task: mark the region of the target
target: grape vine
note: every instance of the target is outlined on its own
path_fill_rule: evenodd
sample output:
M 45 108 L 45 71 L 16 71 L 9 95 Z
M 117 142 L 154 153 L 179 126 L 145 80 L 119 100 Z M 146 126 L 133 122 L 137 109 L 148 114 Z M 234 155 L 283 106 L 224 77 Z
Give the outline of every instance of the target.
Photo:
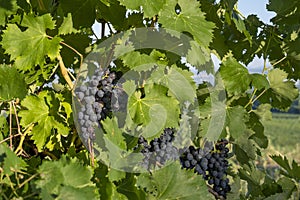
M 118 199 L 122 200 L 169 199 L 300 199 L 299 137 L 297 133 L 299 116 L 300 42 L 300 0 L 268 0 L 264 7 L 265 11 L 275 14 L 268 22 L 262 21 L 258 15 L 244 15 L 239 9 L 239 1 L 217 0 L 83 0 L 61 1 L 57 0 L 37 1 L 1 0 L 0 8 L 0 199 L 30 199 L 34 200 L 57 199 Z

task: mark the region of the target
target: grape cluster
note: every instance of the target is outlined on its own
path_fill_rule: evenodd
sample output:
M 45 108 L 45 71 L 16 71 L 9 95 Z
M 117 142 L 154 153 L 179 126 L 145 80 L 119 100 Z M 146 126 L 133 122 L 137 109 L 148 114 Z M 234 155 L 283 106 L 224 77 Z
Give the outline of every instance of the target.
M 172 145 L 174 138 L 175 129 L 171 128 L 165 128 L 163 133 L 159 138 L 155 138 L 148 143 L 148 141 L 143 137 L 139 137 L 138 142 L 138 147 L 141 147 L 141 152 L 144 156 L 143 163 L 142 161 L 142 166 L 148 170 L 150 170 L 152 166 L 163 166 L 167 160 L 174 160 L 178 159 L 178 152 L 177 148 Z
M 207 180 L 207 183 L 212 186 L 213 191 L 217 193 L 220 196 L 226 198 L 226 194 L 231 190 L 229 183 L 229 179 L 225 176 L 227 176 L 227 170 L 229 165 L 227 159 L 229 150 L 226 146 L 229 142 L 226 140 L 219 140 L 215 146 L 215 150 L 212 149 L 210 150 L 206 147 L 202 149 L 197 147 L 197 149 L 192 146 L 180 150 L 181 154 L 180 157 L 180 161 L 183 168 L 190 169 L 194 169 L 194 172 L 200 175 L 202 175 L 205 180 Z
M 111 113 L 112 109 L 118 110 L 120 108 L 120 104 L 117 100 L 113 105 L 111 99 L 113 95 L 118 96 L 119 94 L 125 92 L 121 89 L 121 85 L 116 83 L 119 77 L 115 72 L 111 72 L 107 67 L 107 69 L 97 68 L 92 76 L 83 83 L 80 87 L 76 88 L 75 93 L 81 104 L 80 112 L 79 110 L 78 115 L 78 120 L 80 125 L 83 138 L 87 141 L 88 139 L 95 140 L 95 128 L 99 126 L 99 121 L 105 119 Z

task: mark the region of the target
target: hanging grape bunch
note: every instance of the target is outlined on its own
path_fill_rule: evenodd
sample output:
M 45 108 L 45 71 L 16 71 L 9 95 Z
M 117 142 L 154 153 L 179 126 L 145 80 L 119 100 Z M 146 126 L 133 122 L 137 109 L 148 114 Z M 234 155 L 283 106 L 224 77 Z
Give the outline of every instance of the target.
M 144 158 L 142 164 L 142 166 L 149 170 L 152 168 L 150 167 L 159 166 L 163 166 L 167 160 L 174 160 L 178 159 L 178 152 L 177 148 L 172 145 L 174 138 L 175 129 L 171 128 L 165 128 L 162 134 L 157 138 L 153 138 L 148 145 L 148 141 L 143 137 L 139 137 L 138 142 L 138 146 L 135 148 L 141 147 L 141 153 L 143 154 Z
M 200 175 L 202 175 L 209 185 L 212 185 L 212 190 L 224 198 L 226 198 L 226 194 L 232 190 L 229 184 L 229 179 L 225 176 L 227 176 L 227 170 L 229 166 L 227 159 L 229 150 L 226 146 L 229 141 L 222 139 L 215 144 L 215 148 L 209 148 L 207 144 L 203 149 L 191 146 L 187 148 L 179 150 L 181 153 L 180 160 L 182 167 L 186 169 L 194 169 L 194 172 Z
M 86 85 L 82 84 L 75 92 L 81 104 L 81 108 L 78 114 L 78 119 L 81 126 L 81 130 L 83 138 L 87 141 L 88 139 L 95 140 L 95 128 L 99 127 L 99 122 L 107 117 L 111 117 L 112 111 L 118 111 L 126 109 L 127 102 L 126 93 L 122 89 L 121 84 L 117 82 L 121 76 L 121 73 L 112 72 L 108 67 L 107 69 L 97 68 L 93 76 L 88 80 L 85 81 Z M 119 101 L 122 100 L 122 102 Z
M 193 146 L 186 147 L 178 150 L 172 143 L 175 137 L 175 128 L 166 128 L 161 136 L 157 138 L 152 139 L 149 143 L 145 138 L 141 136 L 138 140 L 138 144 L 135 148 L 140 150 L 144 157 L 142 164 L 143 167 L 150 171 L 155 166 L 161 167 L 169 160 L 174 160 L 179 159 L 182 167 L 184 169 L 192 170 L 199 175 L 202 175 L 203 179 L 207 181 L 207 184 L 212 186 L 211 191 L 216 194 L 216 195 L 226 199 L 226 194 L 232 190 L 229 184 L 229 180 L 227 177 L 227 170 L 229 166 L 227 159 L 228 157 L 229 149 L 226 147 L 229 141 L 222 139 L 216 143 L 214 149 L 212 142 L 206 142 L 203 148 L 196 148 Z

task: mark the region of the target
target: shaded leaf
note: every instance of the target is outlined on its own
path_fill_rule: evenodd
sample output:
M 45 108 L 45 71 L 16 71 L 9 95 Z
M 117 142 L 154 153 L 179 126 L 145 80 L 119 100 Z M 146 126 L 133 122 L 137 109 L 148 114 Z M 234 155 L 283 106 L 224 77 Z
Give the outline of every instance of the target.
M 166 3 L 163 8 L 160 12 L 159 23 L 161 23 L 163 27 L 169 29 L 174 30 L 180 32 L 189 32 L 193 35 L 195 40 L 202 46 L 207 47 L 212 40 L 214 24 L 205 20 L 205 14 L 201 11 L 199 2 L 195 0 L 166 0 Z M 176 13 L 175 8 L 177 4 L 180 6 L 180 13 L 178 14 Z
M 27 86 L 24 79 L 24 76 L 17 71 L 16 68 L 6 65 L 0 65 L 0 99 L 8 101 L 13 99 L 16 98 L 22 99 L 26 96 L 27 92 Z

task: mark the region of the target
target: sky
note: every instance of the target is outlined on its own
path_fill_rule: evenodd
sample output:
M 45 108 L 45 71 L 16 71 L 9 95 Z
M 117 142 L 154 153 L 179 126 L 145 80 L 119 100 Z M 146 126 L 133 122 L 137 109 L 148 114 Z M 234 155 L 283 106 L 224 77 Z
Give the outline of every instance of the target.
M 238 3 L 238 8 L 242 14 L 246 17 L 251 14 L 256 14 L 262 21 L 266 23 L 270 23 L 270 19 L 275 16 L 275 13 L 273 12 L 268 11 L 266 7 L 269 1 L 267 0 L 239 0 Z M 263 65 L 263 59 L 255 58 L 247 67 L 250 72 L 253 73 L 258 73 L 262 71 Z M 270 63 L 267 63 L 267 66 L 270 66 Z

